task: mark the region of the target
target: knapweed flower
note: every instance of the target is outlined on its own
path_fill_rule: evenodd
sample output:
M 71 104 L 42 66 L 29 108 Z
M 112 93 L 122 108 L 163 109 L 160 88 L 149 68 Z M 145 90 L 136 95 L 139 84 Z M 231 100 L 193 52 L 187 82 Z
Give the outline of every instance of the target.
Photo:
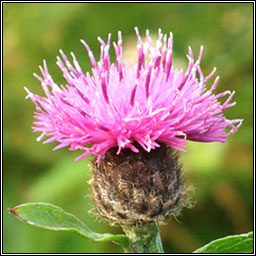
M 45 136 L 51 137 L 43 143 L 55 141 L 60 143 L 55 149 L 70 146 L 70 151 L 79 149 L 85 151 L 77 160 L 81 159 L 91 154 L 97 155 L 99 159 L 91 159 L 93 199 L 101 215 L 112 223 L 127 226 L 149 223 L 160 223 L 173 215 L 177 215 L 182 207 L 189 206 L 184 197 L 186 190 L 175 150 L 185 151 L 186 140 L 209 142 L 219 141 L 223 142 L 241 126 L 242 120 L 227 120 L 223 114 L 224 109 L 234 106 L 231 102 L 234 92 L 227 91 L 217 94 L 213 94 L 220 77 L 216 78 L 211 87 L 207 90 L 206 83 L 214 74 L 215 68 L 208 76 L 204 76 L 200 66 L 203 50 L 201 46 L 199 57 L 195 60 L 190 47 L 188 57 L 189 64 L 186 72 L 174 68 L 172 64 L 172 33 L 168 38 L 159 31 L 157 42 L 153 43 L 147 30 L 145 42 L 141 39 L 138 29 L 135 28 L 138 39 L 138 61 L 137 65 L 128 64 L 122 60 L 122 41 L 121 32 L 118 33 L 118 42 L 113 44 L 117 60 L 111 64 L 109 53 L 111 35 L 106 42 L 99 38 L 101 46 L 100 57 L 97 63 L 88 45 L 82 40 L 83 44 L 88 52 L 92 67 L 91 73 L 84 73 L 81 68 L 73 53 L 71 53 L 73 65 L 61 50 L 62 59 L 57 56 L 57 64 L 63 73 L 67 85 L 57 85 L 50 76 L 45 61 L 43 67 L 39 66 L 43 77 L 34 74 L 41 83 L 46 97 L 35 95 L 25 88 L 36 107 L 34 127 L 34 132 L 41 132 L 38 141 Z M 229 95 L 223 104 L 219 103 L 219 98 Z
M 35 95 L 25 88 L 28 93 L 27 97 L 31 98 L 36 107 L 35 120 L 33 130 L 42 133 L 38 140 L 46 136 L 51 137 L 43 143 L 56 141 L 60 144 L 54 148 L 59 149 L 66 146 L 70 146 L 70 151 L 79 149 L 85 151 L 77 160 L 81 159 L 91 154 L 97 155 L 99 160 L 110 148 L 117 148 L 116 153 L 120 154 L 122 149 L 128 148 L 138 154 L 139 148 L 148 152 L 160 146 L 160 143 L 165 144 L 176 150 L 185 151 L 186 140 L 206 142 L 223 142 L 240 127 L 242 119 L 228 120 L 223 114 L 224 109 L 234 106 L 236 102 L 230 103 L 235 92 L 226 91 L 218 94 L 213 93 L 219 81 L 219 77 L 216 78 L 211 87 L 207 91 L 206 84 L 207 80 L 214 75 L 215 69 L 205 78 L 199 64 L 203 53 L 203 46 L 200 50 L 199 57 L 195 59 L 191 49 L 189 47 L 188 62 L 188 67 L 186 71 L 175 69 L 172 64 L 172 47 L 173 43 L 172 34 L 167 38 L 159 28 L 158 39 L 154 45 L 147 30 L 145 43 L 141 38 L 137 27 L 136 32 L 138 39 L 138 65 L 127 64 L 122 59 L 122 41 L 121 32 L 118 33 L 118 42 L 114 44 L 116 59 L 115 63 L 111 63 L 109 55 L 111 34 L 106 43 L 100 37 L 100 57 L 97 63 L 88 45 L 82 39 L 81 41 L 88 52 L 92 67 L 91 73 L 84 73 L 80 67 L 75 55 L 71 53 L 73 65 L 61 50 L 62 59 L 57 56 L 57 64 L 61 70 L 66 81 L 67 85 L 57 85 L 49 75 L 45 60 L 43 67 L 39 66 L 43 77 L 34 75 L 40 81 L 46 97 Z M 219 103 L 219 98 L 226 96 L 229 95 L 223 104 Z

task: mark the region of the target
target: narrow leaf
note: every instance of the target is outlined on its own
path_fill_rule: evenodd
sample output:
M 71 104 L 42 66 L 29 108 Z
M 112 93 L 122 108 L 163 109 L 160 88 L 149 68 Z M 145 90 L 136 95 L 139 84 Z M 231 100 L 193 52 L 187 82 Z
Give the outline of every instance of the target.
M 92 231 L 80 220 L 73 215 L 54 205 L 47 203 L 29 203 L 25 204 L 19 205 L 10 210 L 9 208 L 9 212 L 16 216 L 20 220 L 25 222 L 31 225 L 42 228 L 57 231 L 61 231 L 74 232 L 86 238 L 88 238 L 94 241 L 111 241 L 115 243 L 119 244 L 124 247 L 127 247 L 129 243 L 128 238 L 122 234 L 98 233 Z
M 218 239 L 213 241 L 198 249 L 193 252 L 196 253 L 252 253 L 253 251 L 253 232 L 246 233 L 248 234 L 233 235 Z

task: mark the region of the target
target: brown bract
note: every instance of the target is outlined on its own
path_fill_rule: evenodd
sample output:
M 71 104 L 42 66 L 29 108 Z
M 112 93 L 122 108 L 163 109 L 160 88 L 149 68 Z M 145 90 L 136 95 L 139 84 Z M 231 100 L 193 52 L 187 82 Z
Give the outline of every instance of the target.
M 106 153 L 104 157 L 96 164 L 96 159 L 91 160 L 91 165 L 93 173 L 92 185 L 93 189 L 93 199 L 101 216 L 110 221 L 111 225 L 135 225 L 153 222 L 160 222 L 164 221 L 173 215 L 177 215 L 182 207 L 186 205 L 184 198 L 186 191 L 177 155 L 172 149 L 161 143 L 161 147 L 151 151 L 140 150 L 139 153 L 135 153 L 128 149 L 123 149 L 117 156 L 117 148 L 113 148 Z

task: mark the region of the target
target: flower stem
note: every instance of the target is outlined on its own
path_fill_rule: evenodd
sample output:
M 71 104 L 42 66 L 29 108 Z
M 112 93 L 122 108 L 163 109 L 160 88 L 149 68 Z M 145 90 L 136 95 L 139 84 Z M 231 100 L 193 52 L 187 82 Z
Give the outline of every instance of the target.
M 140 226 L 132 226 L 134 225 L 128 226 L 129 225 L 122 226 L 123 230 L 128 238 L 130 239 L 130 245 L 126 253 L 164 253 L 162 245 L 162 243 L 159 231 L 159 227 L 157 224 L 153 223 L 147 223 L 149 224 L 144 224 Z

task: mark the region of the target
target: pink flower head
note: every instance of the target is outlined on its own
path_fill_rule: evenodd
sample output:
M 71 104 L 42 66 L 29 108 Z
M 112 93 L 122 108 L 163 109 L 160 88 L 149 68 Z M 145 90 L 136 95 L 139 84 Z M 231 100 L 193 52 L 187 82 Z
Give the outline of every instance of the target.
M 188 57 L 188 67 L 186 71 L 175 69 L 172 65 L 172 33 L 168 38 L 159 31 L 157 40 L 154 45 L 147 30 L 145 42 L 141 39 L 138 29 L 136 27 L 138 58 L 137 65 L 127 64 L 122 59 L 122 41 L 121 32 L 118 33 L 118 42 L 113 44 L 116 56 L 116 62 L 111 64 L 109 54 L 111 34 L 109 34 L 106 44 L 100 37 L 100 57 L 97 63 L 88 45 L 82 39 L 81 41 L 88 52 L 92 67 L 92 71 L 85 74 L 80 67 L 73 53 L 71 52 L 73 65 L 60 49 L 61 58 L 57 56 L 57 64 L 62 71 L 67 84 L 58 86 L 53 80 L 48 72 L 45 60 L 43 67 L 39 67 L 43 77 L 33 74 L 40 81 L 46 97 L 35 95 L 25 88 L 28 93 L 27 98 L 31 98 L 36 108 L 34 125 L 33 130 L 42 133 L 37 140 L 41 140 L 44 135 L 51 137 L 43 143 L 56 141 L 61 143 L 53 149 L 59 149 L 66 146 L 70 146 L 70 151 L 79 149 L 85 152 L 75 160 L 81 159 L 91 154 L 98 155 L 98 161 L 111 147 L 118 147 L 117 154 L 124 148 L 129 148 L 134 152 L 140 152 L 134 145 L 135 140 L 144 150 L 149 151 L 159 146 L 159 141 L 175 149 L 183 151 L 187 140 L 206 142 L 223 142 L 241 126 L 242 120 L 227 120 L 221 110 L 234 106 L 236 102 L 230 103 L 235 92 L 226 91 L 218 94 L 213 93 L 219 80 L 217 76 L 210 89 L 206 90 L 206 81 L 213 76 L 215 69 L 207 76 L 203 75 L 200 65 L 203 51 L 203 46 L 200 50 L 199 57 L 195 60 L 190 46 Z M 229 95 L 224 103 L 220 103 L 217 99 Z M 91 147 L 85 146 L 92 143 Z

